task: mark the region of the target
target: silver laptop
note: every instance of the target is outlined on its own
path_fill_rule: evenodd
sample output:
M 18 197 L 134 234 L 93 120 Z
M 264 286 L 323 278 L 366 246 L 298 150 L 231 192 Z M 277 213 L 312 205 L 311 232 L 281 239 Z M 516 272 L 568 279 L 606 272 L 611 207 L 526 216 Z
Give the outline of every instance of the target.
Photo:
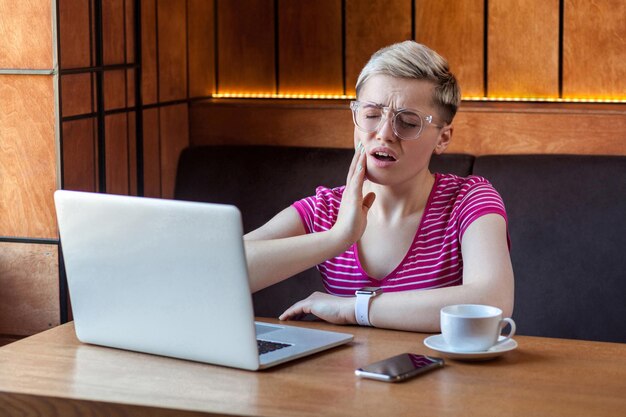
M 255 322 L 243 242 L 243 234 L 240 211 L 234 206 L 67 191 L 57 191 L 54 195 L 61 242 L 77 337 L 82 342 L 251 370 L 262 369 L 346 343 L 354 338 L 348 334 Z M 271 351 L 262 354 L 259 349 Z

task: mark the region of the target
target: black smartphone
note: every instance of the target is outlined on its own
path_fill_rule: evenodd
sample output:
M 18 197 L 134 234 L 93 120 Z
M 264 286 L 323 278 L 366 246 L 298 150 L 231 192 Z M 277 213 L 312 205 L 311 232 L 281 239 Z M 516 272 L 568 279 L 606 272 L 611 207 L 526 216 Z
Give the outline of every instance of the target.
M 444 359 L 422 355 L 409 353 L 406 353 L 385 359 L 355 370 L 355 374 L 360 377 L 368 378 L 388 382 L 398 382 L 403 381 L 412 377 L 444 366 Z

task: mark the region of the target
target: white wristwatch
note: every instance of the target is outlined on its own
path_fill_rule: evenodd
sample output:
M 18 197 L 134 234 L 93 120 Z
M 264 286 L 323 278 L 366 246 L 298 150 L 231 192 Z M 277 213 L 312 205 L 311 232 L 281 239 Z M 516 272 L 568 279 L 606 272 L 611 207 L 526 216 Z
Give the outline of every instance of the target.
M 382 288 L 376 287 L 365 287 L 360 289 L 355 292 L 356 298 L 355 309 L 355 313 L 356 319 L 358 324 L 364 326 L 371 326 L 369 319 L 369 309 L 370 303 L 372 298 L 383 293 Z

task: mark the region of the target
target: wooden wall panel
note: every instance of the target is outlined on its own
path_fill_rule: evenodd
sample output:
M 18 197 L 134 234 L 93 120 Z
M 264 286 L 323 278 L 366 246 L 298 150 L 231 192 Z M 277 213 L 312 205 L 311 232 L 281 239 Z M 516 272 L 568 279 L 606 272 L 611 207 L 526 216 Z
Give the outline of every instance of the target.
M 346 24 L 345 37 L 346 94 L 355 94 L 355 85 L 362 67 L 366 64 L 372 54 L 382 47 L 411 38 L 412 34 L 411 0 L 377 0 L 365 2 L 361 0 L 347 0 L 345 8 L 345 20 Z
M 52 238 L 56 236 L 56 222 L 54 216 L 52 193 L 56 188 L 56 177 L 54 93 L 52 76 L 19 75 L 0 75 L 0 214 L 0 236 L 23 236 L 43 238 Z
M 90 41 L 90 14 L 89 1 L 81 0 L 64 0 L 58 2 L 59 6 L 58 12 L 59 16 L 60 54 L 60 64 L 62 69 L 87 67 L 91 64 Z
M 161 166 L 159 128 L 159 112 L 158 108 L 144 110 L 143 115 L 143 164 L 144 186 L 144 195 L 147 197 L 161 197 Z
M 301 93 L 324 94 L 344 94 L 343 67 L 342 34 L 342 5 L 341 0 L 319 0 L 315 1 L 279 0 L 279 75 L 278 88 L 280 93 L 286 94 Z
M 103 49 L 103 60 L 105 65 L 120 64 L 125 63 L 125 15 L 124 0 L 108 0 L 102 2 Z
M 104 104 L 105 110 L 109 110 L 120 109 L 126 107 L 127 88 L 126 83 L 126 70 L 109 70 L 104 73 L 104 79 L 103 83 L 104 91 Z
M 136 118 L 136 112 L 126 112 L 127 120 L 128 155 L 128 168 L 129 194 L 134 196 L 138 195 L 137 151 Z
M 559 0 L 501 0 L 489 2 L 488 21 L 488 94 L 491 97 L 559 97 Z
M 63 170 L 63 188 L 70 190 L 95 192 L 97 181 L 97 167 L 95 137 L 95 119 L 91 118 L 64 122 L 62 130 L 63 138 L 62 156 Z
M 61 113 L 62 117 L 74 116 L 91 113 L 94 109 L 93 105 L 92 84 L 92 73 L 81 73 L 79 74 L 66 74 L 61 76 L 61 106 L 62 104 Z
M 188 59 L 189 85 L 189 97 L 206 97 L 216 92 L 215 79 L 215 37 L 214 24 L 215 20 L 214 11 L 214 0 L 188 0 L 188 43 L 189 55 Z
M 563 96 L 573 98 L 605 98 L 626 99 L 626 3 L 621 0 L 608 0 L 591 2 L 583 0 L 565 0 L 564 7 L 563 62 Z
M 53 67 L 52 36 L 52 8 L 53 2 L 46 0 L 17 1 L 12 0 L 0 0 L 0 56 L 0 68 L 49 69 Z
M 107 187 L 106 192 L 112 194 L 116 194 L 129 195 L 129 161 L 128 138 L 128 122 L 126 113 L 110 115 L 105 117 L 105 130 L 106 138 L 105 142 L 106 162 L 106 183 Z
M 164 198 L 173 198 L 178 159 L 182 150 L 189 145 L 189 127 L 188 106 L 186 103 L 178 105 L 160 107 L 159 122 L 160 127 L 161 171 L 161 196 Z
M 462 94 L 466 96 L 484 96 L 484 0 L 415 0 L 415 40 L 426 45 L 446 58 L 461 87 Z
M 272 94 L 276 92 L 275 43 L 275 37 L 274 0 L 247 0 L 242 2 L 218 1 L 217 13 L 218 37 L 217 41 L 218 57 L 218 89 L 220 93 L 237 92 Z
M 313 101 L 278 102 L 260 101 L 233 100 L 228 102 L 201 102 L 190 105 L 190 134 L 192 145 L 218 144 L 223 145 L 255 145 L 262 144 L 275 145 L 337 147 L 353 147 L 353 124 L 350 110 L 347 102 L 325 100 L 323 104 Z
M 141 0 L 141 10 L 142 56 L 142 100 L 144 105 L 154 104 L 158 99 L 158 90 L 157 71 L 158 67 L 157 58 L 157 41 L 156 18 L 156 0 Z
M 158 40 L 158 74 L 159 102 L 187 99 L 187 60 L 186 33 L 187 29 L 186 22 L 186 0 L 159 0 L 157 4 Z
M 0 242 L 0 286 L 2 299 L 0 303 L 0 334 L 25 336 L 51 328 L 60 324 L 60 317 L 58 275 L 58 249 L 56 245 L 10 243 Z
M 479 155 L 525 153 L 538 154 L 595 154 L 626 155 L 626 109 L 616 110 L 589 105 L 494 104 L 493 106 L 465 103 L 461 107 L 454 121 L 455 130 L 449 151 Z M 347 148 L 352 147 L 353 124 L 346 101 L 318 103 L 310 102 L 281 103 L 245 100 L 227 102 L 221 101 L 208 101 L 195 103 L 190 106 L 190 131 L 193 145 L 235 144 L 242 145 L 263 144 L 314 147 L 332 147 Z
M 135 63 L 135 58 L 134 53 L 135 47 L 134 43 L 135 43 L 134 35 L 135 19 L 134 0 L 125 0 L 125 16 L 124 20 L 125 24 L 125 51 L 126 63 Z

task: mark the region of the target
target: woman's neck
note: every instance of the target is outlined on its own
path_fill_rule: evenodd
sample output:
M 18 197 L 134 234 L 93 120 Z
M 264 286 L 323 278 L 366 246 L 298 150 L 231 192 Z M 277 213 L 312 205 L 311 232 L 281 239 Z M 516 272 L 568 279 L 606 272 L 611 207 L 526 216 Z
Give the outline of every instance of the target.
M 423 174 L 415 177 L 410 181 L 392 185 L 382 185 L 373 183 L 369 181 L 365 182 L 363 193 L 372 192 L 376 193 L 376 199 L 370 213 L 382 220 L 391 221 L 402 219 L 409 217 L 417 213 L 422 213 L 426 205 L 433 186 L 435 182 L 435 177 L 426 169 Z

